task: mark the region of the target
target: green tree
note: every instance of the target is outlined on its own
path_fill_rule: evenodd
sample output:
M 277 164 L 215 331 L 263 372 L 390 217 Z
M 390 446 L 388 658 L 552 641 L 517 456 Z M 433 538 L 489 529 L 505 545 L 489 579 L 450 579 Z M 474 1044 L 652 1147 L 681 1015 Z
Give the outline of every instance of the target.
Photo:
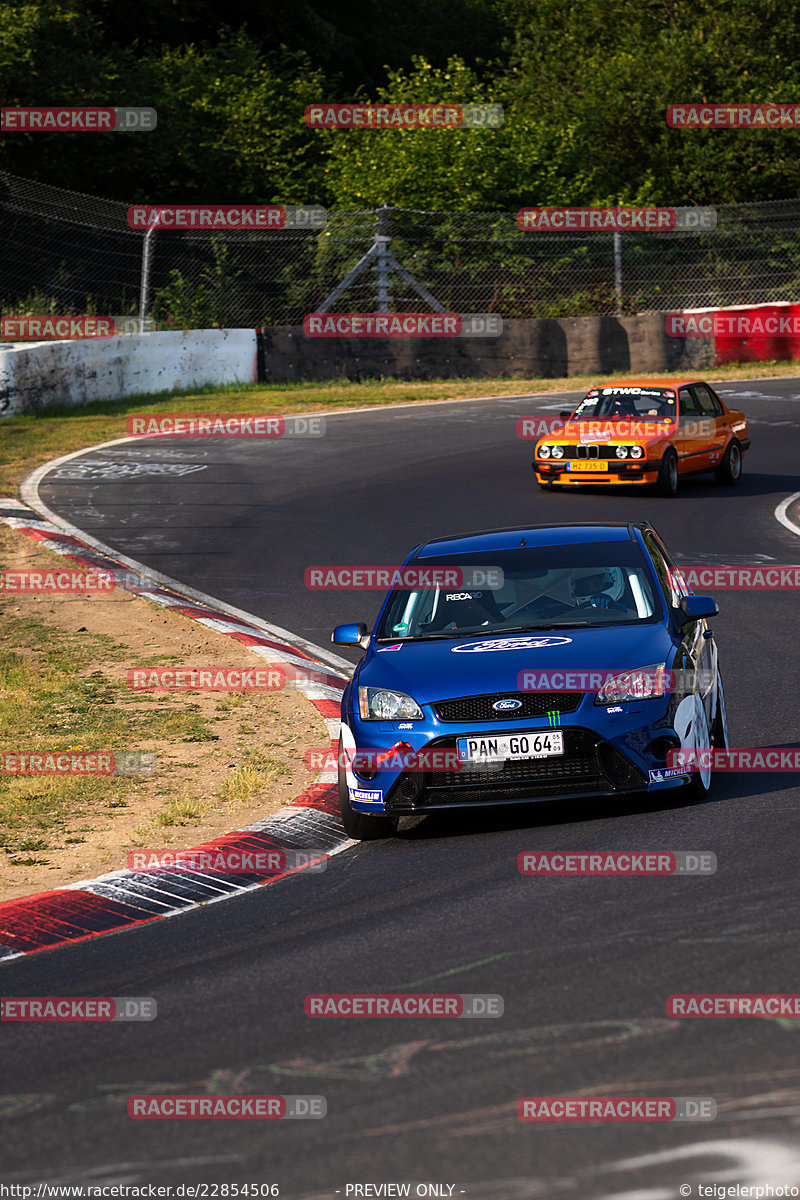
M 561 203 L 684 203 L 709 204 L 800 195 L 800 162 L 796 150 L 796 132 L 706 130 L 685 132 L 667 128 L 664 111 L 669 104 L 696 101 L 713 103 L 795 101 L 800 93 L 800 34 L 793 0 L 732 0 L 724 6 L 710 0 L 583 0 L 579 3 L 550 0 L 506 0 L 506 16 L 515 29 L 503 81 L 515 117 L 522 122 L 535 120 L 544 140 L 543 147 L 568 185 Z M 525 184 L 535 192 L 536 177 Z

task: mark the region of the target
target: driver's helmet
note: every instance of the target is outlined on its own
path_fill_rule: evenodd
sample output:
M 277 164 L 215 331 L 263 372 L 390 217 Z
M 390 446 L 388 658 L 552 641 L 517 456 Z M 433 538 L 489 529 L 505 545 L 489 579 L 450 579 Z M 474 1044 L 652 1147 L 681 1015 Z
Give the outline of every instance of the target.
M 609 567 L 593 573 L 574 577 L 570 583 L 570 590 L 573 598 L 577 604 L 586 605 L 595 608 L 607 608 L 618 602 L 623 593 L 625 583 L 623 571 L 617 567 Z

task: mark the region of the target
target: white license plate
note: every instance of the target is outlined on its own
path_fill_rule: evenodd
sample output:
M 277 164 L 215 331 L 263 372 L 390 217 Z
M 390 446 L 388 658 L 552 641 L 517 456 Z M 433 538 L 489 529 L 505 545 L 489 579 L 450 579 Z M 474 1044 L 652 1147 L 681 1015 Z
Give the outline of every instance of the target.
M 563 755 L 563 733 L 544 730 L 499 736 L 480 736 L 457 739 L 457 749 L 459 760 L 465 762 L 484 762 L 502 760 L 514 760 L 535 759 Z

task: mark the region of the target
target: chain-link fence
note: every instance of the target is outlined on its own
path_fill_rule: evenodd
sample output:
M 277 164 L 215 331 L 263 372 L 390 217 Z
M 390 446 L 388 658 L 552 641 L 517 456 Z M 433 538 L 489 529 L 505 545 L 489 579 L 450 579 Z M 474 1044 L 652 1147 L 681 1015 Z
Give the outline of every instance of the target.
M 573 233 L 519 231 L 515 213 L 428 212 L 397 208 L 329 213 L 324 228 L 204 231 L 157 229 L 150 234 L 146 288 L 147 311 L 160 328 L 222 328 L 301 324 L 305 314 L 316 311 L 376 243 L 376 235 L 388 239 L 392 258 L 448 312 L 498 313 L 504 317 L 557 317 L 678 310 L 798 299 L 800 292 L 800 205 L 800 199 L 718 207 L 715 232 L 627 232 L 618 236 L 616 258 L 612 232 Z M 0 310 L 4 314 L 137 314 L 141 310 L 144 233 L 127 227 L 128 205 L 47 186 L 0 172 L 0 233 L 4 250 L 0 267 Z M 409 280 L 391 269 L 386 277 L 386 258 L 375 255 L 335 303 L 336 312 L 419 311 L 427 309 Z

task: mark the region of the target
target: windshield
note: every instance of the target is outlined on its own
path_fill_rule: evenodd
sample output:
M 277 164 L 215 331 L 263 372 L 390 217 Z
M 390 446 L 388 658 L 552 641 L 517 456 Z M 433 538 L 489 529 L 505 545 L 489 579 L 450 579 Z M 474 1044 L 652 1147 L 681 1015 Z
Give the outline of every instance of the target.
M 571 419 L 575 421 L 631 419 L 641 420 L 646 419 L 675 420 L 676 408 L 675 391 L 669 388 L 639 386 L 623 387 L 610 386 L 591 389 L 577 407 Z
M 378 641 L 399 641 L 463 636 L 472 633 L 505 633 L 562 627 L 622 625 L 657 619 L 661 610 L 643 553 L 635 542 L 617 542 L 522 548 L 454 557 L 416 560 L 419 565 L 461 568 L 465 573 L 473 564 L 490 562 L 502 571 L 502 586 L 495 589 L 441 587 L 393 592 L 375 634 Z

